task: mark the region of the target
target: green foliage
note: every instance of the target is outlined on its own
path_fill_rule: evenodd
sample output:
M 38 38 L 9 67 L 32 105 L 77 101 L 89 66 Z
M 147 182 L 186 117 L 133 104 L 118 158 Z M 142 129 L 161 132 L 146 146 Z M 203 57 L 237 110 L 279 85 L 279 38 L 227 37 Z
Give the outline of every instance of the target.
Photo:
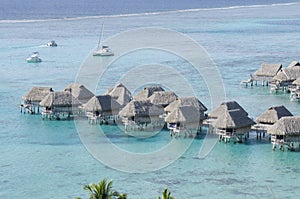
M 165 189 L 162 194 L 162 197 L 159 196 L 158 199 L 175 199 L 172 195 L 171 197 L 171 193 L 167 190 L 169 189 Z
M 88 191 L 90 195 L 90 199 L 125 199 L 127 198 L 127 194 L 120 194 L 119 192 L 112 190 L 112 186 L 113 182 L 112 180 L 108 182 L 106 181 L 108 180 L 104 179 L 97 184 L 95 184 L 95 183 L 87 185 L 84 186 L 84 189 Z M 80 198 L 74 198 L 77 199 L 82 199 Z
M 103 179 L 97 184 L 93 183 L 93 184 L 86 185 L 85 184 L 84 189 L 88 191 L 90 195 L 89 199 L 127 199 L 127 194 L 125 193 L 122 194 L 112 189 L 113 180 L 112 182 L 112 180 L 108 182 L 107 179 Z M 161 198 L 159 195 L 158 199 L 175 199 L 175 197 L 171 196 L 171 193 L 167 190 L 169 189 L 165 189 L 162 193 L 162 194 Z M 81 199 L 83 198 L 77 197 L 73 199 Z

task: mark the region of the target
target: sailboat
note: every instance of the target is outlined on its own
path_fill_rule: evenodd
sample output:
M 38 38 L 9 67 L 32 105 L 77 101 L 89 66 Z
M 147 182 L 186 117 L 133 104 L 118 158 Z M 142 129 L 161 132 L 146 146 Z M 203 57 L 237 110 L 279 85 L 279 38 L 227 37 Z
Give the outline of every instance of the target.
M 97 49 L 93 52 L 93 56 L 112 56 L 114 55 L 113 51 L 108 47 L 110 46 L 104 45 L 101 44 L 101 39 L 103 32 L 103 23 L 102 25 L 101 33 L 100 35 L 98 44 Z

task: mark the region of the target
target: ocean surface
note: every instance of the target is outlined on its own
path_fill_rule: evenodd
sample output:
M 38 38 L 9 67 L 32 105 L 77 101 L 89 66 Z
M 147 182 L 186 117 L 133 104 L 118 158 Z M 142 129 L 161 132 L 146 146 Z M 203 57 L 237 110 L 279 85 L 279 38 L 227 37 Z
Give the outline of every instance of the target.
M 272 145 L 266 140 L 256 140 L 254 134 L 247 144 L 229 144 L 217 143 L 205 159 L 199 159 L 198 155 L 204 139 L 194 139 L 187 151 L 167 167 L 146 173 L 131 173 L 119 171 L 97 161 L 82 144 L 73 120 L 54 121 L 42 120 L 40 115 L 21 114 L 18 105 L 22 102 L 21 97 L 33 86 L 51 86 L 55 90 L 62 90 L 70 83 L 76 80 L 81 68 L 85 66 L 91 52 L 97 45 L 102 24 L 104 24 L 102 40 L 107 42 L 123 32 L 150 27 L 175 31 L 189 38 L 204 48 L 208 55 L 215 64 L 221 76 L 221 81 L 206 82 L 197 76 L 186 61 L 173 54 L 151 49 L 130 52 L 119 58 L 99 79 L 95 93 L 100 95 L 120 80 L 128 71 L 129 66 L 135 65 L 134 75 L 140 78 L 146 75 L 148 70 L 139 70 L 139 66 L 144 66 L 149 63 L 171 67 L 187 77 L 186 81 L 195 89 L 195 94 L 210 110 L 213 108 L 207 84 L 223 84 L 227 100 L 237 100 L 254 119 L 272 105 L 284 105 L 295 115 L 300 115 L 300 104 L 289 100 L 289 94 L 270 94 L 269 88 L 260 86 L 247 89 L 239 84 L 246 79 L 265 62 L 280 63 L 286 66 L 293 60 L 300 60 L 300 2 L 294 1 L 199 1 L 195 0 L 181 1 L 135 1 L 126 0 L 100 1 L 66 1 L 34 0 L 29 2 L 18 0 L 3 0 L 0 9 L 0 106 L 0 198 L 70 198 L 79 197 L 88 198 L 88 193 L 82 188 L 86 184 L 96 182 L 104 178 L 115 180 L 113 187 L 118 191 L 128 193 L 128 198 L 156 198 L 167 187 L 176 198 L 300 198 L 300 152 L 272 151 Z M 145 153 L 159 150 L 174 140 L 164 131 L 152 137 L 144 139 L 127 136 L 116 126 L 104 126 L 103 130 L 111 142 L 123 150 L 136 153 Z M 28 64 L 24 59 L 34 51 L 39 51 L 43 62 L 36 64 Z M 172 76 L 158 70 L 150 73 L 162 80 L 172 80 Z M 51 40 L 55 40 L 60 45 L 56 48 L 49 48 L 44 45 Z M 175 82 L 176 90 L 183 93 L 185 87 Z M 189 142 L 189 139 L 176 139 L 177 144 Z M 131 88 L 132 92 L 141 89 L 144 85 Z M 161 159 L 153 159 L 153 164 L 157 164 Z M 116 51 L 119 47 L 113 46 Z

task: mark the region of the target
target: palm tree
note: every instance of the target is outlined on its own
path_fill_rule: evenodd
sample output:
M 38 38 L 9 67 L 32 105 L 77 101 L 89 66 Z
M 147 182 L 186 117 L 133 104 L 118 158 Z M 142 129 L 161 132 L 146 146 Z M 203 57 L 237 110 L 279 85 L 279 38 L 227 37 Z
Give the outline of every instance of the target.
M 127 194 L 120 194 L 119 192 L 115 191 L 112 190 L 112 185 L 113 181 L 112 180 L 108 182 L 106 181 L 108 180 L 104 179 L 97 184 L 94 183 L 89 185 L 85 185 L 84 188 L 84 189 L 89 191 L 90 195 L 90 199 L 125 199 L 127 198 Z
M 165 189 L 162 194 L 162 197 L 159 196 L 158 199 L 175 199 L 172 195 L 171 197 L 171 193 L 167 190 L 169 189 Z

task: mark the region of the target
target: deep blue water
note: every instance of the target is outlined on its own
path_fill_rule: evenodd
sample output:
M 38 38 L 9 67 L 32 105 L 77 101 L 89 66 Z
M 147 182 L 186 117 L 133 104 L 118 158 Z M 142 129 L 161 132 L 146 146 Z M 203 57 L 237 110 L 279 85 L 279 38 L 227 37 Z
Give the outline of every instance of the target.
M 31 0 L 27 1 L 21 0 L 1 0 L 0 13 L 0 20 L 19 19 L 47 19 L 73 17 L 79 17 L 101 15 L 116 15 L 137 13 L 156 12 L 176 10 L 206 8 L 219 8 L 235 6 L 262 5 L 268 4 L 287 3 L 296 2 L 296 0 L 263 0 L 265 1 L 257 0 L 228 0 L 224 1 L 216 0 L 146 0 Z

